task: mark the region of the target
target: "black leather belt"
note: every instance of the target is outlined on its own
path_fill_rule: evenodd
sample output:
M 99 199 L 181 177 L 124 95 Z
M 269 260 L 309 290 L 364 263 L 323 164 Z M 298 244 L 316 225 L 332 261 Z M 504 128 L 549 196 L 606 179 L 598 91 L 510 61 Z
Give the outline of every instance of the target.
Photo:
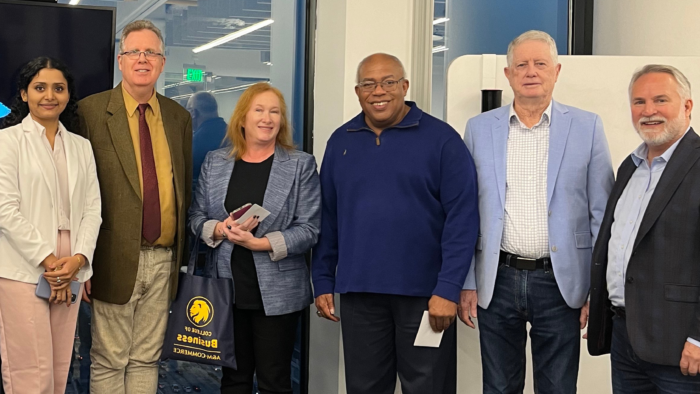
M 620 307 L 612 306 L 610 308 L 616 316 L 620 317 L 618 318 L 626 319 L 626 311 L 624 307 Z
M 549 265 L 550 260 L 548 257 L 544 258 L 537 259 L 533 259 L 527 258 L 501 251 L 500 250 L 499 260 L 499 264 L 506 265 L 506 266 L 522 270 L 529 270 L 544 269 L 545 265 Z

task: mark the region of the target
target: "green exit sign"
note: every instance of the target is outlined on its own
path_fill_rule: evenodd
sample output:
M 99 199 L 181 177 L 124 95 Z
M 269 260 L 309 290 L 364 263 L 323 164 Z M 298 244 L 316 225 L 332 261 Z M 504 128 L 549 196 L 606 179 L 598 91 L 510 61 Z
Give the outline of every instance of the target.
M 204 72 L 204 71 L 200 69 L 186 68 L 184 74 L 184 81 L 199 82 L 203 82 Z

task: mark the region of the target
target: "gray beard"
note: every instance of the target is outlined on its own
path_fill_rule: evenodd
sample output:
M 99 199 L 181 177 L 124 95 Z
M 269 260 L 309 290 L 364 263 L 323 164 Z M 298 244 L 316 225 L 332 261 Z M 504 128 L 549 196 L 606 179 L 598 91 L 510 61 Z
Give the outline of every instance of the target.
M 683 128 L 685 119 L 682 112 L 677 118 L 670 120 L 665 119 L 664 130 L 660 133 L 649 133 L 645 132 L 640 120 L 635 127 L 636 130 L 641 139 L 649 146 L 661 146 L 673 140 L 680 134 L 684 132 Z

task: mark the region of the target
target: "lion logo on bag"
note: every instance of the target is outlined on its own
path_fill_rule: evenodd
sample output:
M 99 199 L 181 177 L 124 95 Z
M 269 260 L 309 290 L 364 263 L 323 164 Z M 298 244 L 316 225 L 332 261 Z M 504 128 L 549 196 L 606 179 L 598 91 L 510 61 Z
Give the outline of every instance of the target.
M 192 324 L 197 327 L 203 327 L 207 325 L 212 321 L 214 314 L 214 310 L 213 306 L 209 300 L 198 295 L 190 300 L 187 306 L 187 316 Z

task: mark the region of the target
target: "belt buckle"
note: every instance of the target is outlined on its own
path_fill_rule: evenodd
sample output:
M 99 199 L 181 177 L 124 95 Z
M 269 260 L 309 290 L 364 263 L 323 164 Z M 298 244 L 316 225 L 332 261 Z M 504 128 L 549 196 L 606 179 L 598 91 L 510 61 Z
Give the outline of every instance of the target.
M 530 258 L 518 257 L 519 265 L 518 263 L 518 268 L 524 270 L 528 270 L 532 271 L 537 269 L 537 260 L 535 259 Z

